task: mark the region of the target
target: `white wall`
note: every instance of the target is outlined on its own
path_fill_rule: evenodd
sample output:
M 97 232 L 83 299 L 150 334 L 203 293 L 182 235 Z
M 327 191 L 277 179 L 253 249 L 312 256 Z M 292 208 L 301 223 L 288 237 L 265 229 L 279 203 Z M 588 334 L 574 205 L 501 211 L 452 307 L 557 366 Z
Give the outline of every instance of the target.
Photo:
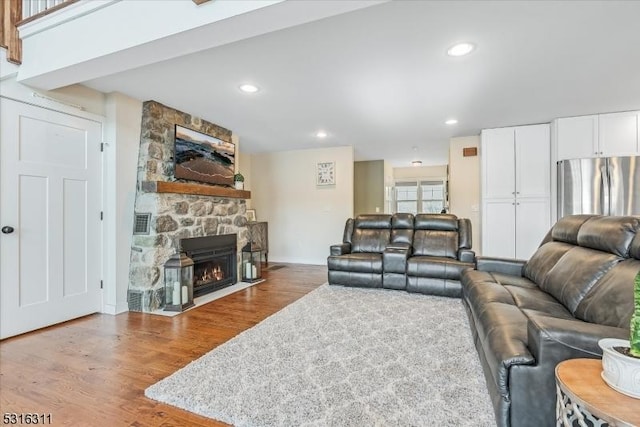
M 253 154 L 251 164 L 252 207 L 256 209 L 257 219 L 269 222 L 269 261 L 283 262 L 325 265 L 330 245 L 341 242 L 345 221 L 353 215 L 353 170 L 354 156 L 352 147 L 336 147 L 320 149 L 288 151 L 275 153 Z M 320 187 L 316 185 L 316 162 L 336 162 L 336 185 Z
M 481 250 L 480 229 L 481 225 L 479 213 L 480 203 L 480 155 L 471 157 L 463 157 L 463 148 L 468 147 L 479 147 L 480 143 L 480 136 L 470 136 L 450 139 L 449 168 L 450 179 L 449 180 L 449 196 L 450 212 L 460 217 L 469 218 L 472 224 L 472 240 L 473 248 L 479 255 Z
M 393 175 L 395 180 L 404 179 L 427 178 L 447 178 L 447 165 L 439 165 L 437 166 L 407 167 L 398 167 L 393 169 Z
M 103 311 L 110 314 L 116 314 L 128 310 L 127 299 L 127 292 L 129 281 L 129 269 L 137 176 L 137 165 L 140 141 L 142 109 L 142 102 L 119 93 L 111 93 L 106 96 L 105 108 L 107 119 L 105 127 L 105 163 L 109 166 L 104 170 L 105 206 L 105 265 Z

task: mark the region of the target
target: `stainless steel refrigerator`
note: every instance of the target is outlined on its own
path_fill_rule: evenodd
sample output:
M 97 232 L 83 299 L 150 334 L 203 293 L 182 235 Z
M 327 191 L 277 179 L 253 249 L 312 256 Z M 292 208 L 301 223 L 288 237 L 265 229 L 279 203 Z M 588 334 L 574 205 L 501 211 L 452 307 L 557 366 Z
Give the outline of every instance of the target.
M 640 156 L 628 157 L 593 158 L 558 161 L 558 218 L 573 214 L 633 215 L 640 215 Z

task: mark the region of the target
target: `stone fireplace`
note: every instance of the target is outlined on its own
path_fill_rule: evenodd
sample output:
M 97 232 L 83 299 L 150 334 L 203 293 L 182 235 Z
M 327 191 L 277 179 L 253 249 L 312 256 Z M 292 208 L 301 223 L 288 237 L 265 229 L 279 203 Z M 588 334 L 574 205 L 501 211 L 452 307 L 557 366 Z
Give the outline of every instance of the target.
M 190 128 L 226 141 L 231 141 L 231 131 L 198 118 L 153 101 L 146 101 L 143 106 L 140 147 L 138 163 L 138 182 L 135 205 L 136 223 L 138 218 L 147 218 L 148 230 L 133 230 L 128 296 L 129 310 L 147 312 L 156 310 L 164 305 L 164 264 L 171 255 L 180 250 L 192 251 L 191 256 L 206 257 L 206 252 L 221 251 L 218 247 L 207 251 L 200 247 L 202 237 L 233 235 L 233 245 L 224 250 L 228 259 L 226 264 L 213 265 L 214 271 L 206 271 L 204 262 L 201 273 L 205 275 L 201 284 L 194 287 L 195 296 L 235 283 L 238 276 L 237 268 L 241 254 L 238 250 L 248 242 L 246 211 L 246 193 L 223 187 L 213 193 L 208 190 L 214 187 L 175 180 L 173 172 L 174 140 L 174 129 L 176 124 Z M 217 277 L 226 276 L 219 280 L 205 280 L 207 274 Z

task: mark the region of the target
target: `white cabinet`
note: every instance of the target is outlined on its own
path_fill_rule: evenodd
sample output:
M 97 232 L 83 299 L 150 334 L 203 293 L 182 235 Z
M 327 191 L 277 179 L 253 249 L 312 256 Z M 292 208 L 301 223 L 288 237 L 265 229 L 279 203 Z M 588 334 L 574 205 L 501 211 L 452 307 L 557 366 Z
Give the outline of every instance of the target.
M 483 130 L 481 146 L 482 184 L 482 255 L 524 259 L 528 259 L 536 249 L 550 227 L 551 210 L 550 201 L 550 129 L 548 124 Z
M 490 198 L 512 198 L 515 193 L 515 179 L 514 146 L 515 136 L 512 128 L 502 128 L 498 129 L 493 129 L 483 130 L 482 134 L 482 138 L 491 142 L 481 148 L 481 154 L 483 162 L 486 166 L 483 171 L 483 187 L 485 190 L 485 197 Z
M 595 157 L 599 151 L 598 142 L 598 115 L 587 116 L 558 119 L 556 122 L 557 154 L 557 159 L 561 160 L 583 158 Z
M 627 112 L 623 113 L 608 114 L 599 116 L 599 154 L 606 157 L 615 156 L 636 155 L 640 154 L 638 148 L 638 118 L 639 114 L 636 112 Z
M 639 131 L 640 111 L 594 115 L 578 117 L 562 118 L 555 121 L 556 137 L 555 143 L 558 162 L 562 160 L 584 158 L 640 155 Z

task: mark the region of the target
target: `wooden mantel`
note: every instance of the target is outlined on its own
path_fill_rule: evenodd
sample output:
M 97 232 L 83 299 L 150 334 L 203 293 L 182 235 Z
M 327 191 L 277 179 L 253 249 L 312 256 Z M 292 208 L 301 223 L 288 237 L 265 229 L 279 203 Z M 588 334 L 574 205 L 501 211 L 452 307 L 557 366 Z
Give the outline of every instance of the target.
M 141 186 L 142 190 L 146 192 L 187 194 L 220 197 L 247 199 L 251 199 L 251 191 L 237 190 L 232 188 L 210 185 L 195 184 L 179 182 L 159 181 L 143 181 Z

